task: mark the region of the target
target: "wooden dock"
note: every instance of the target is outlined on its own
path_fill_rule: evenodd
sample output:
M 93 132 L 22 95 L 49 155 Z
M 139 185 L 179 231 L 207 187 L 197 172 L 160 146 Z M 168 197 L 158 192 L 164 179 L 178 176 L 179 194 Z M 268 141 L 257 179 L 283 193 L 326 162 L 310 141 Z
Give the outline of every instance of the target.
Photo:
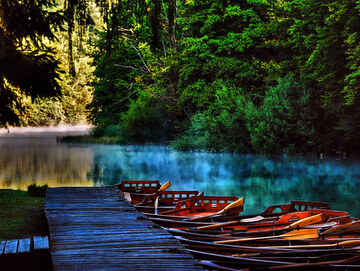
M 45 202 L 45 213 L 48 221 L 50 233 L 50 249 L 54 270 L 179 270 L 204 270 L 197 263 L 190 254 L 185 253 L 179 242 L 171 235 L 159 227 L 140 213 L 123 198 L 119 190 L 112 188 L 49 188 L 47 194 Z

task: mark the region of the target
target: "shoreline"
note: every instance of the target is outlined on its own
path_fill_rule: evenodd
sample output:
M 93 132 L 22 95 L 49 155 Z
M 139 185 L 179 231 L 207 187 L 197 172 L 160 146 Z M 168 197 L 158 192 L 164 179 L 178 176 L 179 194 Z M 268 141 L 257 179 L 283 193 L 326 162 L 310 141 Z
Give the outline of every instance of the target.
M 84 135 L 88 134 L 94 127 L 93 125 L 59 125 L 55 126 L 33 126 L 19 127 L 15 127 L 9 126 L 10 133 L 5 127 L 0 128 L 0 137 L 6 138 L 7 137 L 12 137 L 32 135 L 36 135 L 40 134 L 43 136 L 52 136 L 54 133 L 63 135 Z

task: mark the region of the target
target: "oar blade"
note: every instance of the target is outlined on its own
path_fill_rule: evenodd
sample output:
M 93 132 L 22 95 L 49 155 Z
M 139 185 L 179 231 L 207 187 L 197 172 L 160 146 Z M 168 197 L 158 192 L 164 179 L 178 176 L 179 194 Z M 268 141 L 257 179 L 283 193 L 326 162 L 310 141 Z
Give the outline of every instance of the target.
M 223 212 L 233 208 L 236 208 L 243 205 L 244 203 L 244 199 L 243 197 L 239 199 L 238 200 L 233 202 L 225 207 L 219 212 Z
M 280 236 L 283 238 L 289 240 L 309 239 L 311 239 L 318 238 L 319 236 L 318 230 L 316 229 L 299 229 L 301 230 L 297 230 L 286 233 Z
M 284 239 L 295 240 L 306 239 L 317 238 L 319 235 L 317 229 L 298 229 L 300 230 L 295 230 L 281 235 L 269 236 L 258 237 L 250 238 L 243 238 L 226 240 L 216 241 L 214 243 L 222 244 L 233 243 L 241 242 L 254 241 L 270 239 L 282 238 Z
M 170 187 L 171 185 L 170 181 L 169 181 L 165 183 L 159 188 L 158 192 L 159 191 L 163 191 Z
M 293 228 L 302 227 L 310 225 L 315 224 L 322 222 L 324 222 L 324 218 L 323 214 L 319 213 L 321 214 L 319 214 L 302 219 L 293 223 L 288 226 L 288 228 Z

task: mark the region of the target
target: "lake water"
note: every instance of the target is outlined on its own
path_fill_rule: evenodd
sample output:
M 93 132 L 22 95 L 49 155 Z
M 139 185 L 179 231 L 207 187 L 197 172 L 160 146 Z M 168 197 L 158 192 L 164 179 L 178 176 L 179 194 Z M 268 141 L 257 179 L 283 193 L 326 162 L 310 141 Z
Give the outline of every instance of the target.
M 360 161 L 349 159 L 338 160 L 334 158 L 278 157 L 267 157 L 255 155 L 239 155 L 223 153 L 209 153 L 179 152 L 168 149 L 163 146 L 141 146 L 97 145 L 57 143 L 57 136 L 86 133 L 85 128 L 74 128 L 69 129 L 43 130 L 42 129 L 14 131 L 9 134 L 2 132 L 0 136 L 0 188 L 26 190 L 30 183 L 47 184 L 51 187 L 66 186 L 100 186 L 101 182 L 109 186 L 116 184 L 124 180 L 159 180 L 163 183 L 169 181 L 173 184 L 169 190 L 204 190 L 206 195 L 222 195 L 245 197 L 245 213 L 254 213 L 260 211 L 270 204 L 288 203 L 292 200 L 301 200 L 324 201 L 329 202 L 332 209 L 344 210 L 349 212 L 352 216 L 360 217 Z

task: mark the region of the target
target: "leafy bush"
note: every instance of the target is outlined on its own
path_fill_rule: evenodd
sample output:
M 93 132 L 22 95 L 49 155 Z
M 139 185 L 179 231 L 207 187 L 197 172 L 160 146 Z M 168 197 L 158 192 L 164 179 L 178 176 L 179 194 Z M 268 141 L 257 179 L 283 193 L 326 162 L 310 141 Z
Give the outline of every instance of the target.
M 246 152 L 251 150 L 249 143 L 249 135 L 245 123 L 245 114 L 244 110 L 245 106 L 243 96 L 240 89 L 233 87 L 228 87 L 221 79 L 213 83 L 211 87 L 216 94 L 215 99 L 212 105 L 208 110 L 195 114 L 191 119 L 190 125 L 187 128 L 185 133 L 170 143 L 172 147 L 179 150 L 194 150 L 217 151 L 215 152 L 223 151 Z
M 25 125 L 36 126 L 42 126 L 57 125 L 63 123 L 65 120 L 65 118 L 63 106 L 59 100 L 55 99 L 50 99 L 44 98 L 42 99 L 36 99 L 32 105 L 28 105 L 27 114 L 27 119 Z
M 257 107 L 251 102 L 248 103 L 246 112 L 247 124 L 250 134 L 252 146 L 256 151 L 268 154 L 299 154 L 305 152 L 306 148 L 314 144 L 314 130 L 312 124 L 313 112 L 310 112 L 308 104 L 310 99 L 309 91 L 292 76 L 280 79 L 277 86 L 269 88 L 261 106 Z
M 122 115 L 121 122 L 125 132 L 133 141 L 142 143 L 147 142 L 155 142 L 159 143 L 163 141 L 164 131 L 166 120 L 164 105 L 160 103 L 157 99 L 151 97 L 145 92 L 141 92 L 138 99 L 131 101 L 128 111 Z
M 28 186 L 28 192 L 31 196 L 40 197 L 45 197 L 48 186 L 47 184 L 42 185 L 38 185 L 35 183 L 34 183 Z

